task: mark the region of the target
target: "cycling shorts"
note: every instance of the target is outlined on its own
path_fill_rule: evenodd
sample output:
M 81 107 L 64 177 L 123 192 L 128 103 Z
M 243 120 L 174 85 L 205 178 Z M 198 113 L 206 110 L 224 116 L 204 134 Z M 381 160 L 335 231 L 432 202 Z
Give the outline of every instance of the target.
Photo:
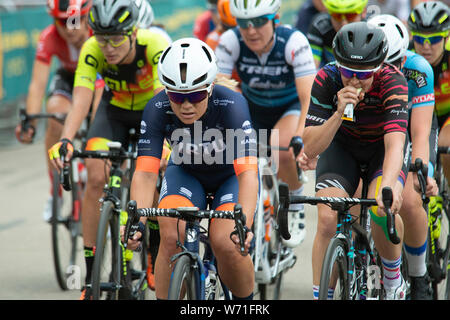
M 335 138 L 330 145 L 320 156 L 317 164 L 316 173 L 316 182 L 315 191 L 331 187 L 336 187 L 345 190 L 351 196 L 353 196 L 359 184 L 361 176 L 361 166 L 367 166 L 367 177 L 369 183 L 378 177 L 382 175 L 382 169 L 384 158 L 384 141 L 382 140 L 375 143 L 356 146 L 347 144 L 346 142 Z M 409 143 L 408 137 L 405 142 L 404 153 L 406 161 L 403 161 L 402 168 L 398 179 L 404 186 L 408 172 L 410 160 Z
M 75 74 L 63 68 L 59 68 L 55 73 L 50 84 L 49 88 L 49 92 L 47 98 L 55 95 L 59 95 L 63 96 L 72 101 L 72 94 Z
M 93 122 L 89 129 L 87 137 L 88 140 L 86 150 L 109 150 L 105 142 L 112 141 L 120 141 L 123 146 L 127 146 L 129 141 L 129 130 L 133 128 L 138 132 L 140 132 L 140 124 L 142 116 L 142 111 L 131 111 L 126 109 L 118 108 L 109 104 L 109 102 L 105 100 L 101 100 Z
M 269 130 L 273 128 L 278 121 L 282 118 L 289 115 L 293 115 L 300 116 L 301 110 L 300 104 L 298 100 L 280 107 L 264 107 L 253 104 L 252 102 L 248 100 L 250 114 L 252 121 L 253 127 L 257 130 L 261 129 L 265 129 Z
M 186 170 L 180 166 L 176 165 L 169 161 L 162 183 L 159 202 L 164 202 L 163 208 L 172 208 L 185 205 L 188 203 L 201 209 L 206 209 L 206 195 L 213 192 L 214 198 L 211 209 L 215 210 L 218 208 L 226 210 L 232 210 L 234 206 L 238 201 L 238 193 L 239 187 L 236 175 L 231 175 L 217 186 L 217 183 L 212 184 L 208 183 L 208 179 L 197 174 Z

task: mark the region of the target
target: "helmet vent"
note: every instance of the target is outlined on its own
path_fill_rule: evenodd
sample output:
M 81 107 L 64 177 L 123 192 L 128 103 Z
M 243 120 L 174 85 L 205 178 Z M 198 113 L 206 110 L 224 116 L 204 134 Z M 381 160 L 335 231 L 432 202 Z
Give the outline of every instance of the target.
M 369 33 L 367 36 L 366 40 L 366 44 L 370 43 L 373 37 L 373 33 Z
M 180 78 L 182 83 L 186 83 L 187 69 L 187 63 L 181 63 L 179 64 L 180 70 Z
M 176 86 L 176 83 L 172 80 L 164 75 L 162 75 L 163 78 L 165 82 L 166 82 L 173 86 Z
M 348 32 L 347 35 L 348 35 L 348 39 L 350 43 L 353 43 L 354 39 L 354 35 L 353 32 Z
M 400 34 L 402 38 L 405 38 L 406 35 L 404 34 L 400 26 L 396 24 L 395 26 Z
M 210 53 L 205 46 L 202 46 L 203 51 L 204 51 L 207 56 L 209 61 L 211 62 L 212 60 L 212 58 Z
M 205 75 L 199 77 L 193 81 L 192 85 L 195 85 L 204 81 L 207 79 L 207 73 L 203 74 Z
M 165 51 L 160 59 L 161 63 L 163 62 L 167 54 L 171 49 L 173 47 L 168 47 L 166 51 L 165 49 Z

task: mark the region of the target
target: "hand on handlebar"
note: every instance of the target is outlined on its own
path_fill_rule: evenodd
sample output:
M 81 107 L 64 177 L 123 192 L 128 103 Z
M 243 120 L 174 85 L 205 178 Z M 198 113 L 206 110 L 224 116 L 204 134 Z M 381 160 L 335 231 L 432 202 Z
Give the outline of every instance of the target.
M 130 228 L 130 235 L 128 239 L 126 248 L 133 251 L 137 249 L 141 246 L 142 238 L 142 234 L 143 230 L 145 227 L 143 223 L 141 224 L 143 225 L 137 224 L 139 225 L 131 225 Z M 125 230 L 126 226 L 121 226 L 120 229 L 120 235 L 122 243 L 124 243 L 124 238 Z
M 64 162 L 68 162 L 71 158 L 74 150 L 72 142 L 68 139 L 63 138 L 65 139 L 62 139 L 51 147 L 48 151 L 49 157 L 54 167 L 60 171 L 63 167 L 64 166 L 63 161 L 64 159 Z
M 297 161 L 303 171 L 314 170 L 315 170 L 317 165 L 318 157 L 315 157 L 311 159 L 309 158 L 308 157 L 305 152 L 301 152 L 300 156 L 296 159 L 298 159 Z
M 27 127 L 23 127 L 21 123 L 20 123 L 16 126 L 15 130 L 15 134 L 16 138 L 19 142 L 26 144 L 28 144 L 32 143 L 36 132 L 36 127 L 30 124 L 29 123 Z
M 393 198 L 391 206 L 391 211 L 394 215 L 399 213 L 402 203 L 403 200 L 402 195 L 402 188 L 394 187 L 392 191 Z M 380 216 L 384 215 L 386 211 L 383 201 L 382 196 L 381 188 L 380 187 L 380 191 L 377 196 L 376 199 L 378 206 L 378 210 L 380 210 L 381 208 L 382 212 L 378 211 Z
M 252 240 L 254 236 L 253 232 L 247 229 L 245 243 L 244 241 L 245 248 L 244 252 L 241 252 L 241 250 L 239 238 L 237 234 L 232 234 L 230 237 L 234 244 L 236 249 L 241 255 L 246 256 L 249 252 Z

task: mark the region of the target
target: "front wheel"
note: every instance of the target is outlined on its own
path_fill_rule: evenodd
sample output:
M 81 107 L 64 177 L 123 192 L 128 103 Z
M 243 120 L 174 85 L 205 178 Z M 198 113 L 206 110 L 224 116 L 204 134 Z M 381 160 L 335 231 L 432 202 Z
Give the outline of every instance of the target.
M 192 264 L 193 262 L 190 257 L 186 255 L 182 255 L 177 261 L 173 270 L 169 287 L 168 296 L 168 300 L 182 300 L 185 298 L 188 300 L 198 300 L 197 286 L 196 277 L 197 279 L 197 274 L 194 269 Z
M 328 289 L 330 288 L 334 289 L 334 294 L 333 298 L 337 300 L 350 300 L 348 277 L 347 250 L 346 244 L 342 239 L 334 238 L 330 242 L 323 261 L 320 283 L 319 294 L 319 300 L 328 300 Z

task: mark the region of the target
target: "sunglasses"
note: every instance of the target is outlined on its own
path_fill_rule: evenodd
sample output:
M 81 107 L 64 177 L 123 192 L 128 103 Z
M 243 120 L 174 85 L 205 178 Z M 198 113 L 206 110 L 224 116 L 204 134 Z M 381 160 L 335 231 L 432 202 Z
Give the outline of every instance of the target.
M 207 98 L 211 90 L 212 86 L 211 85 L 208 87 L 197 90 L 184 93 L 177 91 L 168 90 L 168 89 L 165 90 L 167 95 L 171 101 L 177 104 L 181 104 L 187 99 L 191 104 L 195 104 L 200 102 Z
M 366 80 L 372 77 L 374 73 L 380 69 L 380 66 L 374 69 L 366 70 L 358 70 L 346 67 L 343 66 L 337 63 L 338 64 L 336 64 L 341 74 L 346 78 L 350 79 L 356 76 L 357 79 L 362 80 Z
M 132 32 L 128 32 L 128 33 L 117 34 L 113 35 L 105 35 L 95 34 L 95 37 L 100 47 L 105 47 L 108 42 L 112 47 L 116 48 L 119 47 L 124 44 Z
M 265 25 L 268 21 L 273 19 L 275 18 L 275 14 L 269 14 L 271 15 L 266 15 L 254 18 L 248 19 L 243 19 L 237 18 L 236 21 L 240 28 L 245 29 L 249 28 L 251 26 L 254 28 L 259 28 Z
M 61 27 L 67 27 L 71 24 L 75 21 L 73 20 L 77 18 L 75 16 L 71 18 L 55 18 L 55 24 Z M 85 15 L 84 15 L 80 17 L 81 22 L 82 21 L 85 20 L 87 16 Z M 70 23 L 68 23 L 69 19 L 71 19 Z
M 419 43 L 417 44 L 423 45 L 424 43 L 428 43 L 431 45 L 437 44 L 437 43 L 441 42 L 444 38 L 448 36 L 448 32 L 444 32 L 432 34 L 424 34 L 416 33 L 412 32 L 414 42 Z
M 330 16 L 335 20 L 339 22 L 345 20 L 349 22 L 351 22 L 355 20 L 359 17 L 360 13 L 345 13 L 329 12 Z

